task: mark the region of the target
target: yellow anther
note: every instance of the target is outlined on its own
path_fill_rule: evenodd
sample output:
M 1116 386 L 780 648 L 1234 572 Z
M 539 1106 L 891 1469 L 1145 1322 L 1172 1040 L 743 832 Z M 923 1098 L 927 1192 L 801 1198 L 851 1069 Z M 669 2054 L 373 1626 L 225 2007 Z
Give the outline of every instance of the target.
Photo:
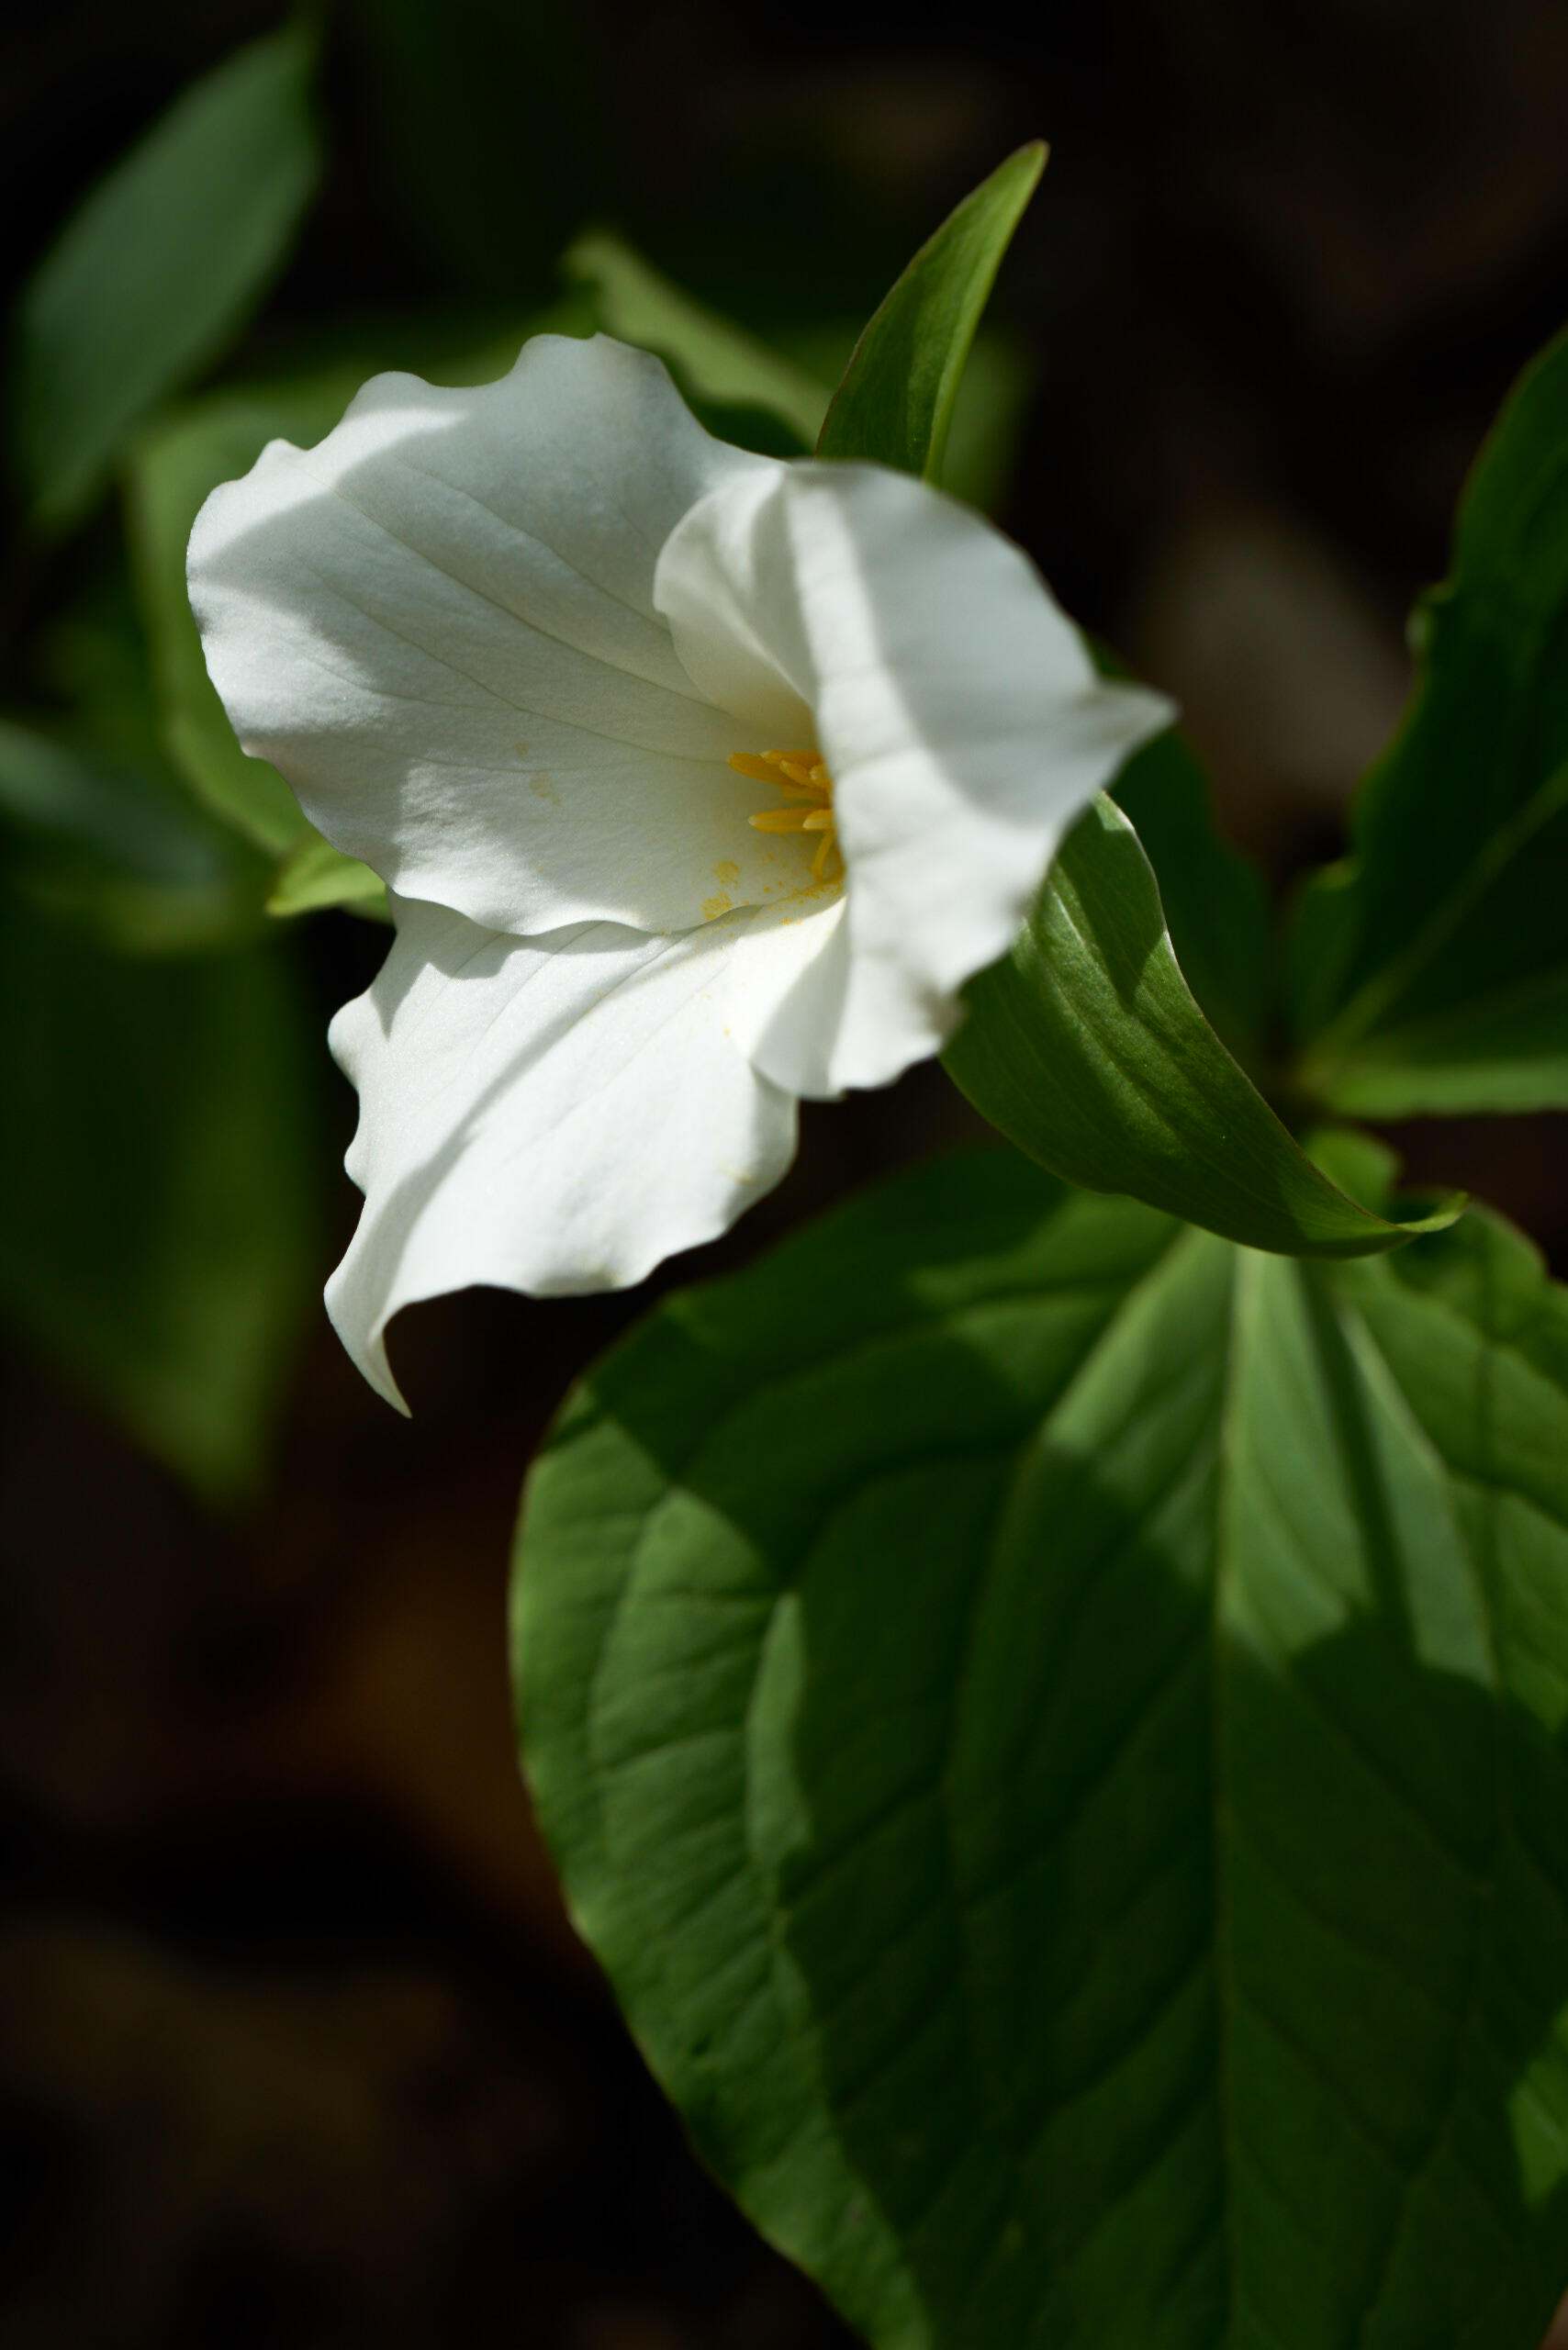
M 818 882 L 836 879 L 843 870 L 843 857 L 837 847 L 832 778 L 815 748 L 797 751 L 771 750 L 762 754 L 732 754 L 728 763 L 736 773 L 808 805 L 773 807 L 750 816 L 751 827 L 768 834 L 809 833 L 822 835 L 812 862 L 812 874 Z
M 832 787 L 826 769 L 813 753 L 796 754 L 775 751 L 761 755 L 732 754 L 728 763 L 734 771 L 779 791 L 820 801 L 831 798 Z
M 737 753 L 730 755 L 728 763 L 732 769 L 743 776 L 759 782 L 774 785 L 778 781 L 777 766 L 758 755 Z
M 811 825 L 817 811 L 803 808 L 782 808 L 762 811 L 752 815 L 748 821 L 753 828 L 768 833 L 785 833 L 802 830 Z

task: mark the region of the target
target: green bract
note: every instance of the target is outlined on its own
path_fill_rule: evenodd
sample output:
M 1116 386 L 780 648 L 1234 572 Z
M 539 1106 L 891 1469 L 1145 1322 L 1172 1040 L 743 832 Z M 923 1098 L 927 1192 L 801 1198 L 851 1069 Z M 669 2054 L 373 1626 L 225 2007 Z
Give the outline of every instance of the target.
M 1089 1188 L 1129 1193 L 1248 1245 L 1306 1257 L 1372 1254 L 1452 1221 L 1458 1208 L 1446 1204 L 1422 1219 L 1393 1225 L 1354 1204 L 1313 1165 L 1215 1034 L 1187 987 L 1171 947 L 1152 869 L 1125 816 L 1103 798 L 1069 835 L 1013 954 L 969 984 L 967 1016 L 944 1060 L 966 1094 L 1003 1134 L 1052 1170 Z
M 928 1165 L 834 1215 L 741 1277 L 672 1300 L 588 1378 L 533 1472 L 519 1561 L 515 1655 L 529 1775 L 577 1917 L 703 2152 L 765 2231 L 814 2274 L 878 2350 L 980 2350 L 1036 2341 L 1067 2350 L 1331 2350 L 1447 2344 L 1535 2350 L 1561 2287 L 1568 2205 L 1568 1781 L 1562 1741 L 1568 1687 L 1568 1303 L 1517 1235 L 1483 1217 L 1381 1261 L 1329 1272 L 1235 1250 L 1140 1207 L 1073 1195 L 1000 1156 Z
M 1046 164 L 1045 144 L 1036 141 L 1017 151 L 953 213 L 912 262 L 866 328 L 822 424 L 817 453 L 837 459 L 868 458 L 932 478 L 938 475 L 963 368 L 997 270 Z

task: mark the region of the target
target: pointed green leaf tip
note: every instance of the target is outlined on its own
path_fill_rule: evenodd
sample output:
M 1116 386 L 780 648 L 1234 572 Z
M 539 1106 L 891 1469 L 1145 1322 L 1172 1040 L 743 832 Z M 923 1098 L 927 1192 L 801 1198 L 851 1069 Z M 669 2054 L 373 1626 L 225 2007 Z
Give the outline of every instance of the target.
M 823 423 L 816 451 L 823 458 L 873 460 L 930 479 L 938 476 L 960 378 L 998 268 L 1046 164 L 1048 150 L 1042 140 L 1019 148 L 951 214 L 904 270 L 859 339 Z

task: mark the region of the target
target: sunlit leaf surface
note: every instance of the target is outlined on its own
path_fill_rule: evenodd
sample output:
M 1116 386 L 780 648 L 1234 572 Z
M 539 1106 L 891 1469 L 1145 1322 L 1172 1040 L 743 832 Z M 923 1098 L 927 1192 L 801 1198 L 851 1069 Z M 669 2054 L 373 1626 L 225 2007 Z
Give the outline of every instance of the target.
M 1036 141 L 1020 149 L 960 204 L 913 260 L 868 323 L 856 348 L 821 430 L 818 454 L 838 458 L 869 458 L 921 476 L 938 476 L 965 364 L 1001 262 L 1045 166 L 1047 149 Z
M 1562 2285 L 1568 2236 L 1568 1301 L 1514 1233 L 1483 1217 L 1381 1260 L 1330 1270 L 1240 1252 L 1137 1206 L 1067 1194 L 1010 1156 L 931 1165 L 847 1208 L 740 1277 L 673 1299 L 588 1376 L 532 1474 L 521 1543 L 515 1646 L 526 1760 L 576 1916 L 703 2152 L 766 2232 L 809 2268 L 879 2350 L 1106 2350 L 1536 2349 Z
M 1389 1224 L 1346 1197 L 1307 1158 L 1205 1020 L 1175 959 L 1152 869 L 1126 818 L 1103 797 L 1070 834 L 1013 952 L 969 985 L 965 1020 L 943 1058 L 962 1090 L 989 1120 L 1042 1165 L 1085 1188 L 1127 1193 L 1247 1245 L 1302 1256 L 1356 1256 L 1396 1246 L 1413 1231 L 1452 1220 L 1451 1203 L 1405 1225 Z

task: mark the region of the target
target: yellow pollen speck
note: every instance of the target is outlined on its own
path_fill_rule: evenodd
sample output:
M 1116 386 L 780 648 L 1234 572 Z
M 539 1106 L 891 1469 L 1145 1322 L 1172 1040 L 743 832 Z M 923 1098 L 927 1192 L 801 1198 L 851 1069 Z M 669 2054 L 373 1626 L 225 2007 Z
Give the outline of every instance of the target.
M 727 894 L 721 892 L 703 901 L 701 906 L 702 918 L 706 921 L 711 921 L 732 910 L 732 901 Z
M 722 886 L 728 888 L 740 878 L 740 867 L 731 860 L 722 860 L 713 867 L 713 877 Z
M 748 819 L 752 827 L 767 834 L 806 834 L 819 835 L 810 868 L 815 883 L 834 883 L 843 876 L 844 859 L 837 844 L 832 778 L 817 750 L 808 749 L 791 751 L 771 750 L 761 755 L 736 753 L 727 762 L 735 772 L 785 795 L 785 804 L 756 812 Z
M 542 801 L 554 803 L 558 798 L 554 778 L 547 771 L 539 771 L 529 778 L 529 786 L 532 794 Z

